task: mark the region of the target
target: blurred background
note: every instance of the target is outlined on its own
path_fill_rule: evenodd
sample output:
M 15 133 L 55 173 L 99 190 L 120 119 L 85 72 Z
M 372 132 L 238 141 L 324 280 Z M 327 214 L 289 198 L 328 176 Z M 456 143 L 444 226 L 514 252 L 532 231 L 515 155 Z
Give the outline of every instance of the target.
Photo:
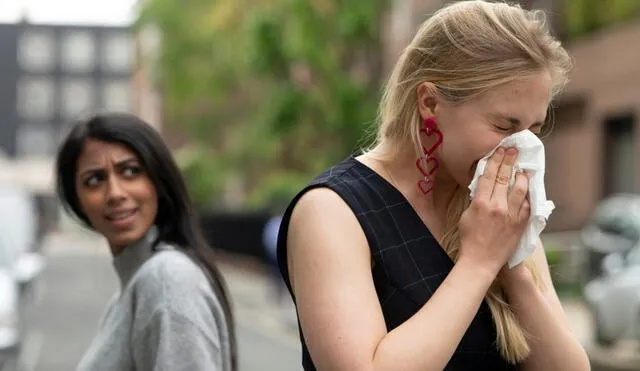
M 57 146 L 72 122 L 102 111 L 129 111 L 141 116 L 161 132 L 179 160 L 210 243 L 219 250 L 222 269 L 228 281 L 238 322 L 241 371 L 301 370 L 295 315 L 289 297 L 273 274 L 271 250 L 280 215 L 290 198 L 317 173 L 367 144 L 372 131 L 380 88 L 397 56 L 427 15 L 445 4 L 439 0 L 123 0 L 100 1 L 68 0 L 1 0 L 0 5 L 0 335 L 0 371 L 72 371 L 95 332 L 98 320 L 117 283 L 105 242 L 75 224 L 61 210 L 53 194 L 52 161 Z M 640 127 L 640 0 L 521 0 L 523 7 L 546 10 L 554 33 L 565 42 L 576 63 L 567 91 L 555 101 L 554 130 L 545 140 L 547 155 L 547 195 L 557 205 L 543 236 L 556 285 L 574 330 L 589 352 L 594 370 L 640 370 Z

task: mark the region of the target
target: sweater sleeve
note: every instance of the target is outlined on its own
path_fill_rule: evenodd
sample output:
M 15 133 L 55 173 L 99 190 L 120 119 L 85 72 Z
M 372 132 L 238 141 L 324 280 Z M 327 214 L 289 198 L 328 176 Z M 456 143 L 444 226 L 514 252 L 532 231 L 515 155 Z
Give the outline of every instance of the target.
M 222 353 L 216 328 L 205 328 L 181 314 L 164 307 L 159 307 L 149 316 L 149 321 L 132 336 L 132 349 L 135 367 L 136 371 L 223 371 Z

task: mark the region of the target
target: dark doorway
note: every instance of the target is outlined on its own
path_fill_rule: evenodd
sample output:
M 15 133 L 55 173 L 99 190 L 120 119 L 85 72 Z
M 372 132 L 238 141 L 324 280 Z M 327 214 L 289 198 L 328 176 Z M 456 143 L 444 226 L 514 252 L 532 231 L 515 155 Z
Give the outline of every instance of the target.
M 630 114 L 610 117 L 604 121 L 604 137 L 605 141 L 604 150 L 604 160 L 603 165 L 604 185 L 603 189 L 605 197 L 615 193 L 635 193 L 637 190 L 637 154 L 634 116 Z

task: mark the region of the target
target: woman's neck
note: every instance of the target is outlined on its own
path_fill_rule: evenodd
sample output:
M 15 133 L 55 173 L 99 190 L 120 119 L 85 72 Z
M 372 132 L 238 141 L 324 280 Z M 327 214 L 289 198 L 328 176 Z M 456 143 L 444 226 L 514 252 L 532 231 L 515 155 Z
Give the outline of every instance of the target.
M 417 210 L 434 212 L 440 218 L 446 217 L 447 209 L 453 195 L 458 185 L 448 173 L 441 163 L 433 177 L 433 188 L 424 195 L 417 183 L 425 178 L 415 164 L 418 158 L 414 146 L 403 146 L 398 150 L 390 151 L 380 146 L 358 158 L 363 162 L 374 169 L 402 193 Z

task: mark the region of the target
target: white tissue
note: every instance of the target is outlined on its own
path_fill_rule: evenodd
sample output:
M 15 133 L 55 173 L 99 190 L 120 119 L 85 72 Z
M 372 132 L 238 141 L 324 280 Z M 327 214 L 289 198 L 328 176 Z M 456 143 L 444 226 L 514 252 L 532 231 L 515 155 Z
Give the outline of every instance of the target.
M 537 136 L 528 130 L 524 130 L 505 138 L 488 154 L 479 161 L 473 180 L 469 186 L 471 199 L 474 198 L 478 177 L 483 174 L 488 158 L 500 147 L 516 147 L 520 151 L 509 183 L 511 188 L 515 180 L 515 175 L 518 170 L 525 170 L 529 175 L 529 199 L 531 207 L 531 212 L 528 225 L 513 256 L 508 261 L 509 269 L 518 265 L 533 253 L 536 247 L 538 237 L 546 226 L 547 220 L 555 206 L 553 202 L 547 199 L 544 184 L 545 162 L 544 145 Z

